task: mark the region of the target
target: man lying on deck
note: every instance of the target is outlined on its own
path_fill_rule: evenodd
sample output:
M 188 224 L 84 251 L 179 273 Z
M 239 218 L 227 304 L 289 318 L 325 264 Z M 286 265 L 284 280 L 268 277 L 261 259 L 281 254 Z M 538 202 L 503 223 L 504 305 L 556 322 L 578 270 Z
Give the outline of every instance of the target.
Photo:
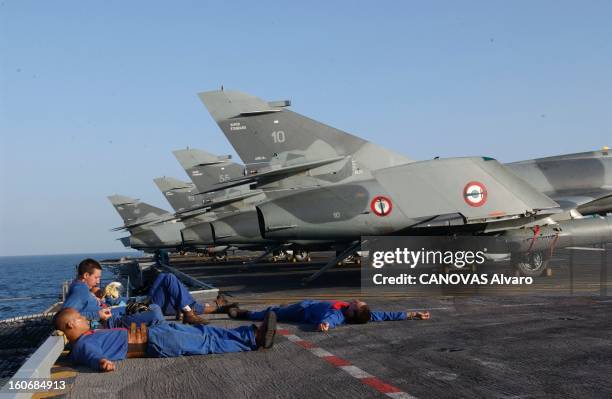
M 185 285 L 181 283 L 175 275 L 167 273 L 160 273 L 155 279 L 148 292 L 151 299 L 150 312 L 142 312 L 129 316 L 125 314 L 125 307 L 118 307 L 110 309 L 102 306 L 101 302 L 90 290 L 99 285 L 102 272 L 102 268 L 96 260 L 88 258 L 81 261 L 78 267 L 78 277 L 71 283 L 63 308 L 74 308 L 90 320 L 106 322 L 108 327 L 127 327 L 133 322 L 139 324 L 144 322 L 148 325 L 157 323 L 165 320 L 164 315 L 182 314 L 184 324 L 205 324 L 206 320 L 196 314 L 225 313 L 229 307 L 222 295 L 218 297 L 215 306 L 198 304 Z
M 192 326 L 174 323 L 165 323 L 152 326 L 148 328 L 143 323 L 139 329 L 133 324 L 130 329 L 122 328 L 91 330 L 87 319 L 73 308 L 63 308 L 54 318 L 55 328 L 63 332 L 73 347 L 69 357 L 75 363 L 85 365 L 93 369 L 106 372 L 115 370 L 115 361 L 133 357 L 174 357 L 248 351 L 272 347 L 276 330 L 276 315 L 270 312 L 259 327 L 254 325 L 228 329 L 204 325 Z
M 227 313 L 231 318 L 249 320 L 261 320 L 267 312 L 274 312 L 277 316 L 278 321 L 301 323 L 315 325 L 319 331 L 325 332 L 332 328 L 345 323 L 356 324 L 363 324 L 368 322 L 406 320 L 418 319 L 425 320 L 430 318 L 429 312 L 399 312 L 371 311 L 365 302 L 355 299 L 350 302 L 346 302 L 334 300 L 328 301 L 305 300 L 294 304 L 277 307 L 270 307 L 262 311 L 250 311 L 232 307 Z

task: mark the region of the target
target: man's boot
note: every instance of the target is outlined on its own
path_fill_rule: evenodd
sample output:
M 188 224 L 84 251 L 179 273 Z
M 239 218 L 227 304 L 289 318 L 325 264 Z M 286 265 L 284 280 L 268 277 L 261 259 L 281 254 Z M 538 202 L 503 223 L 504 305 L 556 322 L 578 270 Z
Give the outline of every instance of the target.
M 248 310 L 244 310 L 237 307 L 231 307 L 227 312 L 230 318 L 234 319 L 243 320 L 247 320 L 248 318 L 249 312 Z
M 239 304 L 236 302 L 232 303 L 228 303 L 227 299 L 226 298 L 223 294 L 218 294 L 217 298 L 215 301 L 216 308 L 213 312 L 213 313 L 218 314 L 223 314 L 228 313 L 229 309 L 233 308 L 237 308 Z
M 206 324 L 210 323 L 206 320 L 196 315 L 196 314 L 193 310 L 187 311 L 183 310 L 182 312 L 183 316 L 183 323 L 186 324 L 191 324 L 193 325 L 198 324 Z
M 274 339 L 276 332 L 276 327 L 277 321 L 275 312 L 267 312 L 262 323 L 259 327 L 256 327 L 256 336 L 255 340 L 258 349 L 262 348 L 267 349 L 271 348 L 274 343 Z
M 213 305 L 206 304 L 204 310 L 204 314 L 227 314 L 229 309 L 233 307 L 238 307 L 239 304 L 236 302 L 232 303 L 228 303 L 228 302 L 224 295 L 219 294 Z
M 230 304 L 219 306 L 217 306 L 213 313 L 218 314 L 227 314 L 231 308 L 237 308 L 239 304 L 237 303 L 230 303 Z

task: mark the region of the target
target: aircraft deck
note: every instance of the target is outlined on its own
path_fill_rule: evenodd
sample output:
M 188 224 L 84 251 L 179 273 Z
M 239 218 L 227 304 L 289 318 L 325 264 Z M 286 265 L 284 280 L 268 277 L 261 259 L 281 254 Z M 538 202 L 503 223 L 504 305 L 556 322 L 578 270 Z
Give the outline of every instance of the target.
M 363 398 L 367 397 L 422 398 L 490 397 L 501 398 L 544 397 L 612 397 L 612 299 L 599 296 L 595 287 L 595 296 L 536 296 L 411 298 L 394 295 L 364 298 L 373 310 L 429 309 L 432 315 L 431 320 L 372 323 L 339 327 L 326 334 L 312 331 L 305 326 L 279 323 L 280 333 L 273 349 L 254 352 L 164 359 L 130 359 L 118 363 L 117 372 L 99 373 L 83 368 L 75 369 L 60 361 L 54 371 L 54 378 L 64 378 L 71 383 L 66 397 L 280 397 L 330 397 Z M 208 263 L 196 258 L 173 259 L 173 266 L 185 273 L 212 284 L 241 303 L 241 307 L 254 309 L 269 305 L 293 302 L 304 298 L 345 299 L 360 297 L 359 270 L 355 265 L 333 268 L 310 287 L 301 287 L 301 280 L 322 266 L 325 260 L 320 258 L 308 263 L 260 263 L 241 273 L 242 262 Z M 233 327 L 249 323 L 227 319 L 227 315 L 212 315 L 211 320 L 216 326 Z

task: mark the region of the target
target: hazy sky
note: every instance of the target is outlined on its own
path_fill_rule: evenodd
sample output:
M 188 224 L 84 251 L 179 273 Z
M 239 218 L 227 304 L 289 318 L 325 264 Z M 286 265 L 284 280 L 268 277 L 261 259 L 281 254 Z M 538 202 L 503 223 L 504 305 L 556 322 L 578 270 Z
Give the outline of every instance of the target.
M 612 141 L 612 1 L 526 1 L 280 2 L 30 1 L 0 1 L 0 255 L 105 251 L 122 250 L 117 234 L 108 230 L 122 223 L 105 196 L 118 192 L 170 209 L 151 179 L 161 175 L 187 178 L 170 151 L 188 146 L 222 154 L 234 153 L 195 93 L 223 87 L 248 92 L 269 100 L 291 99 L 296 111 L 421 160 L 438 156 L 488 155 L 506 161 L 598 149 Z

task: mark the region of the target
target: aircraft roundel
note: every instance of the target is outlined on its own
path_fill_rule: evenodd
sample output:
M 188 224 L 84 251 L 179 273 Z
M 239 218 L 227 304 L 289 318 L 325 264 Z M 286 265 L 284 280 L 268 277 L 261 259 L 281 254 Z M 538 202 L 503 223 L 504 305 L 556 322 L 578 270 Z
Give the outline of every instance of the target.
M 386 216 L 390 214 L 392 210 L 392 203 L 390 199 L 384 196 L 377 196 L 372 199 L 370 206 L 375 215 L 382 217 Z
M 487 195 L 488 195 L 486 187 L 482 183 L 475 181 L 471 181 L 465 185 L 463 192 L 464 199 L 467 204 L 473 207 L 479 207 L 485 204 L 487 200 Z

